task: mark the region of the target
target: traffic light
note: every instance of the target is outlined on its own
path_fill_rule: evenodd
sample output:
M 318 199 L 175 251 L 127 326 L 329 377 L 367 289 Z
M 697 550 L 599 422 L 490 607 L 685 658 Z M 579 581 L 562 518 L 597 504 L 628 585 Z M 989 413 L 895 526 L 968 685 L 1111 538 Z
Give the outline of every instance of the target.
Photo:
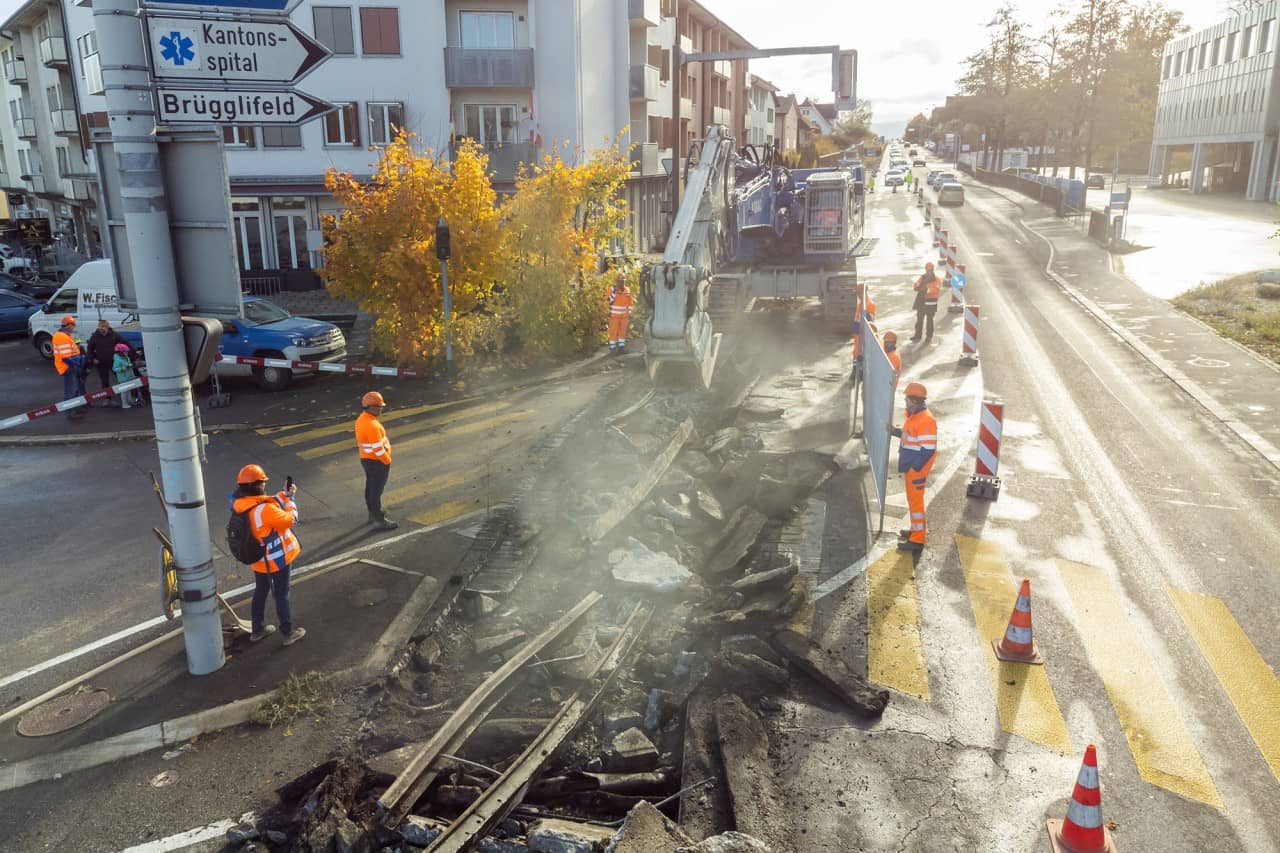
M 448 223 L 444 217 L 439 217 L 436 230 L 436 253 L 438 260 L 446 261 L 450 258 L 451 248 L 450 243 L 451 241 Z

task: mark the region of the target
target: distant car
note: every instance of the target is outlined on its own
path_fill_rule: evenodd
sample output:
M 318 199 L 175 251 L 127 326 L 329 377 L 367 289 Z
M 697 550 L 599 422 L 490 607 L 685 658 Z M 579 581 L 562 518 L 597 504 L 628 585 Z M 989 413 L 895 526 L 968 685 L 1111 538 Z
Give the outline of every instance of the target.
M 949 183 L 958 182 L 953 172 L 943 171 L 936 177 L 933 185 L 936 191 L 940 191 L 944 184 Z
M 963 185 L 956 182 L 947 182 L 940 187 L 938 195 L 938 202 L 939 206 L 963 206 L 965 201 L 965 193 Z
M 901 171 L 895 170 L 891 170 L 885 175 L 884 186 L 889 187 L 901 186 L 905 183 L 904 175 Z
M 1105 176 L 1098 174 L 1093 174 L 1088 177 L 1085 185 L 1089 188 L 1105 189 Z
M 918 153 L 918 148 L 912 147 L 909 151 L 909 156 L 916 157 Z
M 935 169 L 928 172 L 926 176 L 926 183 L 930 186 L 932 186 L 937 177 L 942 171 Z
M 12 275 L 8 273 L 0 272 L 0 290 L 12 291 L 42 302 L 48 299 L 59 287 L 59 283 L 42 280 L 29 280 Z
M 927 164 L 924 158 L 917 157 L 913 160 L 912 165 L 914 167 L 926 167 Z
M 7 290 L 0 290 L 0 334 L 26 333 L 28 318 L 40 311 L 42 303 L 19 293 Z

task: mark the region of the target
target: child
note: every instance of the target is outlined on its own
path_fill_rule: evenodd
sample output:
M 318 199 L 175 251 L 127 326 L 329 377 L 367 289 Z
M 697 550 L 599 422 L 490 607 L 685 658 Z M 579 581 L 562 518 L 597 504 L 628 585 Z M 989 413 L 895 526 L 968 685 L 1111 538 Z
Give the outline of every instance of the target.
M 117 343 L 114 348 L 114 354 L 112 368 L 117 384 L 123 383 L 136 378 L 128 345 L 124 343 Z M 135 405 L 142 405 L 141 395 L 138 389 L 124 392 L 121 396 L 121 404 L 123 408 L 129 408 Z

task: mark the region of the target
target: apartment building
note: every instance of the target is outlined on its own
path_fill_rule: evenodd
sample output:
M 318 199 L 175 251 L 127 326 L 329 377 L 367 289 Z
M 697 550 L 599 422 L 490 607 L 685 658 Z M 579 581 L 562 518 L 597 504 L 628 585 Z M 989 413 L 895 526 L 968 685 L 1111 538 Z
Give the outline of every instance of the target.
M 800 112 L 795 94 L 783 96 L 775 94 L 775 138 L 779 147 L 783 151 L 793 151 L 798 149 L 800 132 L 799 125 Z
M 834 103 L 819 103 L 807 98 L 799 107 L 801 115 L 807 120 L 815 133 L 823 135 L 830 135 L 834 130 L 838 122 L 838 117 Z
M 1213 26 L 1168 42 L 1163 52 L 1149 174 L 1164 184 L 1181 183 L 1185 173 L 1190 192 L 1227 191 L 1242 192 L 1251 200 L 1280 201 L 1280 100 L 1277 96 L 1280 73 L 1276 47 L 1280 2 L 1271 0 Z
M 772 146 L 775 139 L 776 109 L 775 96 L 778 90 L 776 86 L 757 75 L 748 73 L 747 78 L 747 98 L 748 108 L 745 140 L 747 144 L 759 146 Z
M 682 133 L 686 148 L 711 122 L 725 124 L 742 140 L 747 128 L 746 62 L 687 64 L 679 119 L 672 117 L 672 48 L 678 36 L 685 52 L 749 47 L 732 29 L 694 2 L 680 2 L 678 18 L 671 0 L 613 0 L 590 3 L 555 0 L 303 0 L 291 12 L 291 21 L 330 48 L 334 55 L 298 84 L 300 90 L 338 105 L 336 112 L 297 128 L 238 126 L 224 128 L 237 256 L 243 274 L 313 279 L 310 272 L 319 262 L 322 217 L 337 208 L 323 184 L 330 168 L 368 177 L 382 147 L 402 129 L 416 135 L 418 143 L 450 158 L 464 136 L 477 140 L 487 150 L 496 187 L 509 190 L 520 166 L 554 149 L 567 159 L 581 158 L 621 137 L 623 146 L 635 145 L 635 168 L 628 188 L 635 242 L 642 252 L 663 241 L 671 212 L 666 209 L 673 133 Z M 99 253 L 96 169 L 91 134 L 107 122 L 90 0 L 29 0 L 0 27 L 0 97 L 9 104 L 10 120 L 0 131 L 0 181 L 25 215 L 44 216 L 88 257 Z

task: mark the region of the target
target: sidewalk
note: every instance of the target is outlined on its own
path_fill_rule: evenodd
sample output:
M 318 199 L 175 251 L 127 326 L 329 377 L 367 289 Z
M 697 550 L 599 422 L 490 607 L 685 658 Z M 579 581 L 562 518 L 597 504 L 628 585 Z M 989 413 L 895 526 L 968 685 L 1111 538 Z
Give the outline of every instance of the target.
M 1280 469 L 1280 368 L 1224 337 L 1143 289 L 1129 277 L 1113 269 L 1109 253 L 1066 221 L 1056 217 L 1045 207 L 1008 191 L 987 187 L 1023 209 L 1023 225 L 1051 247 L 1047 272 L 1090 313 L 1114 331 L 1254 450 Z

